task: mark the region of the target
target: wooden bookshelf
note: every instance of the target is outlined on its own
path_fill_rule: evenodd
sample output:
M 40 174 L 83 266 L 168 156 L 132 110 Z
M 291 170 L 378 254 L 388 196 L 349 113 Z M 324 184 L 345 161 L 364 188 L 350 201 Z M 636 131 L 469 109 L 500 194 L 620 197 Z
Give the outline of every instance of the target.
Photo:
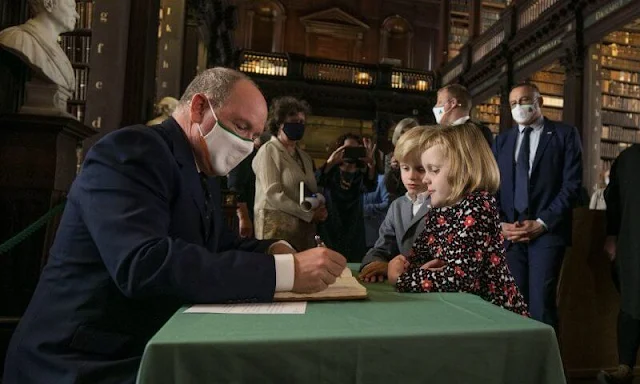
M 639 22 L 623 27 L 623 30 L 612 32 L 605 37 L 601 44 L 596 45 L 596 49 L 600 56 L 598 61 L 601 66 L 597 74 L 599 78 L 601 128 L 599 149 L 600 161 L 600 169 L 604 171 L 610 168 L 613 161 L 622 151 L 632 145 L 640 142 L 640 31 L 636 30 Z
M 499 133 L 500 129 L 500 101 L 501 101 L 499 96 L 493 96 L 485 102 L 480 104 L 476 105 L 473 111 L 473 119 L 479 121 L 488 126 L 494 135 L 494 137 Z
M 494 0 L 490 1 L 482 1 L 481 12 L 480 18 L 481 18 L 480 28 L 480 33 L 484 33 L 488 29 L 500 19 L 501 12 L 503 11 L 510 2 L 509 0 Z
M 448 59 L 450 60 L 459 55 L 461 49 L 469 40 L 470 13 L 471 7 L 470 0 L 450 0 L 450 6 L 448 50 Z
M 67 55 L 74 69 L 74 72 L 76 84 L 71 97 L 67 104 L 67 111 L 79 121 L 84 123 L 87 95 L 87 89 L 90 67 L 90 56 L 92 35 L 93 15 L 93 0 L 76 0 L 76 10 L 79 16 L 74 30 L 70 32 L 62 34 L 58 39 L 60 45 Z
M 559 64 L 555 63 L 543 70 L 536 73 L 531 77 L 530 81 L 536 85 L 540 90 L 541 95 L 544 99 L 542 110 L 544 116 L 552 120 L 559 121 L 563 120 L 564 94 L 564 84 L 566 79 L 563 68 Z

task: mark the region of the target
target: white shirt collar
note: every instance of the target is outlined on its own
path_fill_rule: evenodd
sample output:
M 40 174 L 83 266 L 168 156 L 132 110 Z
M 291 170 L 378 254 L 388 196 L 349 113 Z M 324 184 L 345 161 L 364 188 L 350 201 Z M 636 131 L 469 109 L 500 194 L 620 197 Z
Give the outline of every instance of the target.
M 470 116 L 467 115 L 467 116 L 462 117 L 456 120 L 449 125 L 453 126 L 460 125 L 466 123 L 469 119 L 470 121 Z
M 428 196 L 427 192 L 418 193 L 416 197 L 417 198 L 412 198 L 408 192 L 406 193 L 405 194 L 406 198 L 410 200 L 411 201 L 413 205 L 420 205 L 424 203 Z
M 530 127 L 535 131 L 539 131 L 543 129 L 544 127 L 544 116 L 541 116 L 538 120 L 534 121 L 534 123 L 530 125 L 518 125 L 519 132 L 522 133 L 526 127 Z

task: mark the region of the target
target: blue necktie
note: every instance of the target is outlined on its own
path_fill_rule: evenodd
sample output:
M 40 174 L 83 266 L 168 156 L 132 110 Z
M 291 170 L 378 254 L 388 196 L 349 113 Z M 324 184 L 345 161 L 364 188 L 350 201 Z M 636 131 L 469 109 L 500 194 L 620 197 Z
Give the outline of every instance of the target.
M 526 216 L 529 205 L 529 183 L 530 135 L 532 131 L 532 127 L 526 127 L 523 133 L 523 137 L 517 159 L 516 163 L 515 176 L 514 201 L 514 207 L 517 213 Z

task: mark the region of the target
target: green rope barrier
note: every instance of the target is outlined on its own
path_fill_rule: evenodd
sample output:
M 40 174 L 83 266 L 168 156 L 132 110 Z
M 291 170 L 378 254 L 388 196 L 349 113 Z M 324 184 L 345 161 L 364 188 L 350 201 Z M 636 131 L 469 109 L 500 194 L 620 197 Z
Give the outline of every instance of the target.
M 2 244 L 0 244 L 0 255 L 6 253 L 29 237 L 39 229 L 46 224 L 56 215 L 61 212 L 64 208 L 66 201 L 63 202 L 54 207 L 42 216 L 19 233 L 14 236 Z

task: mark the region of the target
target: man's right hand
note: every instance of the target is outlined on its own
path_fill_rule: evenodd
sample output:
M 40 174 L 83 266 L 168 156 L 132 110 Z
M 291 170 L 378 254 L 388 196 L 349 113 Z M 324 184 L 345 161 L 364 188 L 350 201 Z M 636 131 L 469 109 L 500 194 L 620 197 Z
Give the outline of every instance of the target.
M 326 247 L 316 247 L 293 255 L 295 272 L 294 283 L 292 291 L 298 293 L 315 293 L 323 290 L 335 282 L 337 277 L 339 277 L 346 266 L 346 259 L 340 254 Z

